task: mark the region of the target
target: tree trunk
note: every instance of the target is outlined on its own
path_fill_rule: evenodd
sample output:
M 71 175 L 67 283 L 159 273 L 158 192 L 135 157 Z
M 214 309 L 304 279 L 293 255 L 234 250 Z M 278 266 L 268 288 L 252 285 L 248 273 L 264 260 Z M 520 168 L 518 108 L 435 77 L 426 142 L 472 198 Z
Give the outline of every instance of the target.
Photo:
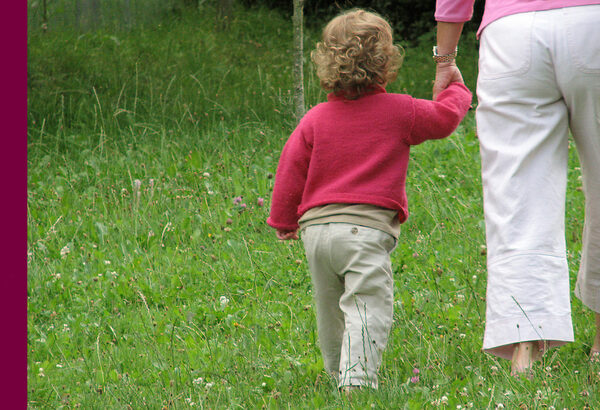
M 231 21 L 233 17 L 233 4 L 234 0 L 218 0 L 217 9 L 217 26 L 219 30 L 227 30 Z
M 90 13 L 92 26 L 94 30 L 98 29 L 100 25 L 101 10 L 100 7 L 100 0 L 91 0 L 91 2 L 90 7 L 91 5 Z
M 304 58 L 303 47 L 303 14 L 304 0 L 293 0 L 293 19 L 294 41 L 294 68 L 293 72 L 294 76 L 294 112 L 297 122 L 305 115 L 304 93 L 303 62 Z
M 75 25 L 78 30 L 81 30 L 82 24 L 82 11 L 81 0 L 75 0 Z
M 124 0 L 123 13 L 123 23 L 127 30 L 130 30 L 133 26 L 133 21 L 132 17 L 130 0 Z
M 47 9 L 47 5 L 46 0 L 43 0 L 42 4 L 43 8 L 42 25 L 42 29 L 45 33 L 47 31 L 48 27 Z

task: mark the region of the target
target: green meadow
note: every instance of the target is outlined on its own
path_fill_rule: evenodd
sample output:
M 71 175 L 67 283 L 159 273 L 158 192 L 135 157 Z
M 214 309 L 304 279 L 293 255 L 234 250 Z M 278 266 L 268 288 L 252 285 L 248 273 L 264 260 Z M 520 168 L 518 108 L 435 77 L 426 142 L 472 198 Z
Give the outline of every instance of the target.
M 572 308 L 576 342 L 549 352 L 535 368 L 532 379 L 510 377 L 509 363 L 481 353 L 485 316 L 486 260 L 478 143 L 473 110 L 450 138 L 424 143 L 412 149 L 407 188 L 411 213 L 393 256 L 395 288 L 394 325 L 381 367 L 379 391 L 362 391 L 349 398 L 340 394 L 322 369 L 309 274 L 301 242 L 279 242 L 266 222 L 279 154 L 293 127 L 292 21 L 264 8 L 236 8 L 229 30 L 217 30 L 215 8 L 202 2 L 198 11 L 177 17 L 167 16 L 132 27 L 79 30 L 61 24 L 44 31 L 32 24 L 28 35 L 28 406 L 33 409 L 75 408 L 94 409 L 281 408 L 308 409 L 367 408 L 584 409 L 598 406 L 600 366 L 588 363 L 587 356 L 593 336 L 592 315 L 573 297 Z M 405 47 L 405 61 L 397 79 L 387 90 L 430 99 L 435 68 L 430 56 L 434 36 L 430 32 L 411 44 L 397 39 Z M 571 148 L 567 211 L 567 239 L 573 289 L 580 253 L 584 203 L 576 152 Z M 320 33 L 310 28 L 305 31 L 305 92 L 309 107 L 325 99 L 308 57 Z M 458 61 L 470 89 L 475 89 L 477 44 L 473 33 L 465 33 Z

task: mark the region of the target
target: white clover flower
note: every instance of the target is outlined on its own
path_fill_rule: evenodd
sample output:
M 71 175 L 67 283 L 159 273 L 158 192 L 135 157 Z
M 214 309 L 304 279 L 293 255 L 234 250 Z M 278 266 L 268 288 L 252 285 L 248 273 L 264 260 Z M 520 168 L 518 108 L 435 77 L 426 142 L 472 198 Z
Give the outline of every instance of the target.
M 202 384 L 203 380 L 203 378 L 201 377 L 194 379 L 192 382 L 197 385 Z
M 204 172 L 203 175 L 203 177 L 208 178 L 210 177 L 210 173 L 206 172 Z
M 66 258 L 66 256 L 70 253 L 70 249 L 68 245 L 66 245 L 60 250 L 60 254 L 62 258 Z
M 205 387 L 208 389 L 212 388 L 214 385 L 214 383 L 210 382 L 211 383 L 206 383 Z
M 221 296 L 219 300 L 220 302 L 220 306 L 223 308 L 225 308 L 228 304 L 230 300 L 225 296 Z
M 440 402 L 443 404 L 447 404 L 448 402 L 448 397 L 444 395 L 444 396 L 441 397 Z

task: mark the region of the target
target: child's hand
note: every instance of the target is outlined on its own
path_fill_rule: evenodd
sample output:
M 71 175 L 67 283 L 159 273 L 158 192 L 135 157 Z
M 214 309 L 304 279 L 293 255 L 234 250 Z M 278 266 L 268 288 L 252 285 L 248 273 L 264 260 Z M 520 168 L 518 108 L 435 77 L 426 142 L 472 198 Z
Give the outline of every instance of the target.
M 277 229 L 276 231 L 276 235 L 278 239 L 283 240 L 297 240 L 299 239 L 298 235 L 297 230 L 289 231 L 285 231 Z

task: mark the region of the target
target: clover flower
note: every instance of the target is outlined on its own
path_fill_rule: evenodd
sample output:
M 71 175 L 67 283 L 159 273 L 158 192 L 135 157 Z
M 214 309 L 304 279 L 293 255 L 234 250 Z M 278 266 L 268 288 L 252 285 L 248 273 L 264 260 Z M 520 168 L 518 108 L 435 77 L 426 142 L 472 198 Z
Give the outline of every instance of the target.
M 219 298 L 221 308 L 225 308 L 228 304 L 229 303 L 229 299 L 225 296 L 221 296 L 220 299 Z
M 60 250 L 60 254 L 62 258 L 66 258 L 70 251 L 69 245 L 66 245 Z

